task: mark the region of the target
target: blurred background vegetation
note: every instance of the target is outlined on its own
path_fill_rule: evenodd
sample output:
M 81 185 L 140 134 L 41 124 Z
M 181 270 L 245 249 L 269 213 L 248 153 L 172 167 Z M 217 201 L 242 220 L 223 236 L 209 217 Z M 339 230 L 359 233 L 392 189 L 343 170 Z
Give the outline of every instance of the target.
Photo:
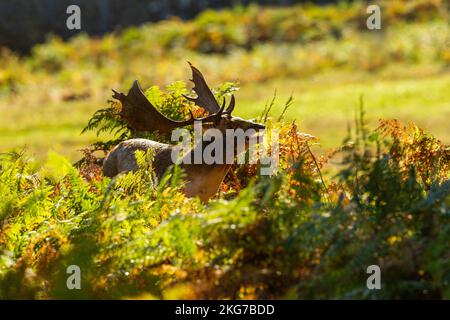
M 309 2 L 304 0 L 231 0 L 172 0 L 168 1 L 152 0 L 129 0 L 125 2 L 120 0 L 2 0 L 0 4 L 0 42 L 11 48 L 27 53 L 37 42 L 44 42 L 46 35 L 51 32 L 66 40 L 79 32 L 68 29 L 65 24 L 67 16 L 66 11 L 69 5 L 78 5 L 83 13 L 83 32 L 92 35 L 102 35 L 106 33 L 119 30 L 134 25 L 139 25 L 146 22 L 153 22 L 171 18 L 175 16 L 184 19 L 190 19 L 202 11 L 208 9 L 217 9 L 228 8 L 239 5 L 247 5 L 251 3 L 256 3 L 261 5 L 284 6 L 298 3 Z M 318 4 L 335 3 L 337 0 L 317 0 L 313 2 Z
M 46 42 L 32 47 L 27 54 L 21 54 L 3 46 L 0 50 L 0 151 L 25 147 L 40 160 L 50 148 L 69 156 L 73 161 L 82 156 L 77 150 L 95 140 L 94 134 L 79 135 L 93 111 L 105 106 L 112 88 L 126 92 L 135 78 L 145 87 L 157 85 L 163 88 L 174 81 L 189 78 L 188 59 L 201 69 L 212 87 L 228 81 L 238 82 L 242 89 L 237 94 L 237 114 L 248 117 L 259 115 L 266 103 L 276 95 L 274 111 L 281 109 L 291 94 L 295 100 L 286 115 L 288 119 L 296 119 L 300 129 L 321 138 L 321 152 L 337 145 L 345 136 L 348 123 L 352 121 L 360 95 L 364 95 L 369 124 L 375 125 L 378 118 L 396 118 L 407 121 L 411 120 L 428 129 L 445 142 L 450 142 L 448 90 L 450 86 L 450 32 L 448 3 L 442 0 L 379 1 L 382 11 L 382 31 L 371 31 L 366 29 L 366 3 L 359 1 L 324 5 L 310 4 L 270 7 L 253 4 L 241 5 L 217 1 L 213 6 L 230 6 L 222 10 L 205 10 L 189 21 L 174 16 L 162 21 L 124 28 L 100 36 L 90 36 L 82 32 L 66 42 L 56 35 L 47 34 Z M 150 4 L 165 14 L 153 16 L 160 20 L 185 8 L 180 4 L 195 6 L 193 1 L 179 1 L 178 9 L 171 12 L 169 2 L 159 8 L 154 1 L 135 1 Z M 82 10 L 82 24 L 89 25 L 96 10 Z M 110 10 L 126 10 L 112 2 Z M 191 15 L 205 7 L 199 5 L 189 11 Z M 120 16 L 135 17 L 127 11 Z M 128 10 L 139 8 L 130 4 Z M 109 25 L 115 21 L 112 14 Z

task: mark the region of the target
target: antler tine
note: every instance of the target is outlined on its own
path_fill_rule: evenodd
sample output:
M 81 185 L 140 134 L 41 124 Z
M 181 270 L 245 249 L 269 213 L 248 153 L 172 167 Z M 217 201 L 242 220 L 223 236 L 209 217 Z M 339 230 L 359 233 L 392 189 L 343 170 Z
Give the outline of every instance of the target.
M 226 102 L 226 98 L 224 97 L 223 99 L 222 106 L 221 106 L 219 111 L 217 112 L 220 114 L 222 114 L 225 109 Z
M 230 103 L 225 113 L 229 115 L 233 112 L 235 105 L 235 98 L 233 94 L 231 97 Z
M 112 97 L 118 100 L 124 99 L 125 95 L 122 93 L 120 93 L 114 89 L 112 89 L 113 93 Z
M 189 96 L 185 94 L 181 94 L 183 97 L 190 101 L 196 103 L 194 102 L 198 99 L 190 97 Z

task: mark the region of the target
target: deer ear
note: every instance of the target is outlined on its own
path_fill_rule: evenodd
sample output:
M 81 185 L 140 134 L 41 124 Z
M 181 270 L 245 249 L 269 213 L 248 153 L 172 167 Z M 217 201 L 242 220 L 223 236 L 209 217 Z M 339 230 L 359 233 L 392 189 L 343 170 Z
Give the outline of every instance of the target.
M 188 61 L 192 71 L 192 78 L 191 80 L 194 84 L 193 91 L 197 94 L 197 98 L 192 98 L 188 96 L 182 95 L 187 99 L 193 102 L 197 105 L 204 108 L 206 110 L 211 114 L 216 113 L 220 111 L 220 107 L 213 94 L 209 88 L 201 72 Z

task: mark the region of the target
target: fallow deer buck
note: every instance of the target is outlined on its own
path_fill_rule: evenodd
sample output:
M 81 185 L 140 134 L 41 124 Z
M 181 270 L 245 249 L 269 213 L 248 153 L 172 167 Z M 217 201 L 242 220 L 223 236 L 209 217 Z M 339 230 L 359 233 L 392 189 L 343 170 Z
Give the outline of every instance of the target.
M 264 125 L 232 116 L 235 105 L 235 99 L 233 95 L 227 108 L 225 110 L 225 97 L 221 108 L 219 105 L 200 71 L 189 63 L 192 73 L 193 91 L 197 94 L 196 98 L 186 96 L 184 97 L 206 110 L 208 114 L 205 118 L 194 118 L 192 111 L 189 120 L 179 121 L 171 120 L 160 113 L 144 95 L 136 80 L 127 95 L 114 91 L 113 98 L 118 99 L 122 105 L 119 115 L 126 121 L 131 128 L 137 131 L 157 131 L 161 134 L 168 134 L 174 129 L 199 123 L 206 124 L 210 127 L 220 130 L 222 134 L 228 129 L 241 129 L 245 131 L 249 129 L 256 133 L 264 129 Z M 113 177 L 122 172 L 134 171 L 138 169 L 135 154 L 137 150 L 145 151 L 152 149 L 154 158 L 152 164 L 155 175 L 159 180 L 168 168 L 174 164 L 172 154 L 178 146 L 166 144 L 146 139 L 131 139 L 122 142 L 109 152 L 103 163 L 103 172 L 105 176 Z M 206 201 L 217 193 L 220 185 L 232 164 L 225 161 L 209 164 L 203 163 L 197 164 L 190 161 L 181 161 L 181 166 L 186 175 L 185 194 L 189 197 L 198 196 L 202 201 Z M 228 145 L 227 141 L 223 140 L 224 155 L 231 151 L 233 160 L 240 153 L 249 149 L 248 139 L 236 146 L 233 138 L 233 146 Z M 183 156 L 184 160 L 194 158 L 195 148 L 205 149 L 209 143 L 202 139 L 201 144 L 193 147 Z

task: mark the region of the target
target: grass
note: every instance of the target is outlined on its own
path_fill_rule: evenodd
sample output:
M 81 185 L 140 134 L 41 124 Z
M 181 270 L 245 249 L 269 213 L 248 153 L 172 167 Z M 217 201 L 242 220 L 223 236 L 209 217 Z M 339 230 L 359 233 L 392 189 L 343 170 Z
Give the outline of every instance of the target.
M 260 114 L 266 102 L 272 98 L 276 89 L 277 99 L 272 111 L 274 115 L 280 114 L 283 105 L 290 95 L 294 95 L 294 103 L 286 114 L 287 119 L 296 120 L 301 130 L 319 137 L 321 141 L 321 152 L 329 148 L 338 146 L 345 136 L 348 124 L 353 124 L 355 109 L 358 105 L 360 95 L 364 96 L 367 119 L 371 127 L 376 127 L 378 118 L 394 118 L 404 121 L 414 121 L 420 126 L 430 131 L 445 143 L 450 142 L 450 128 L 447 123 L 450 116 L 450 105 L 446 96 L 450 83 L 450 74 L 427 72 L 417 67 L 415 72 L 408 70 L 403 70 L 404 77 L 395 77 L 393 73 L 377 74 L 338 72 L 329 72 L 303 79 L 293 78 L 284 78 L 263 82 L 245 84 L 237 94 L 238 107 L 235 114 L 246 117 L 254 117 Z M 29 105 L 25 109 L 19 104 L 0 102 L 0 151 L 5 152 L 14 149 L 26 147 L 36 158 L 43 159 L 50 148 L 65 155 L 74 161 L 82 156 L 78 150 L 95 140 L 94 133 L 79 134 L 93 112 L 106 103 L 108 92 L 104 96 L 96 99 Z M 124 87 L 122 91 L 129 89 Z
M 378 118 L 394 118 L 404 121 L 413 121 L 434 133 L 437 137 L 446 142 L 450 142 L 450 129 L 448 125 L 448 120 L 450 116 L 450 104 L 446 99 L 447 91 L 450 86 L 450 74 L 441 74 L 414 79 L 409 78 L 397 79 L 385 79 L 374 76 L 366 76 L 360 75 L 360 79 L 351 79 L 346 82 L 346 76 L 333 74 L 329 74 L 307 79 L 285 79 L 268 82 L 263 85 L 251 85 L 247 88 L 242 89 L 240 98 L 241 104 L 240 112 L 245 116 L 250 116 L 256 114 L 249 106 L 261 104 L 265 101 L 261 97 L 272 88 L 277 88 L 277 94 L 279 102 L 285 102 L 291 93 L 295 96 L 295 102 L 285 115 L 289 119 L 297 119 L 301 129 L 320 138 L 324 148 L 336 147 L 345 136 L 348 124 L 353 124 L 353 119 L 360 95 L 363 95 L 367 119 L 371 126 L 376 126 Z M 274 106 L 273 112 L 278 115 L 281 111 L 282 103 Z

